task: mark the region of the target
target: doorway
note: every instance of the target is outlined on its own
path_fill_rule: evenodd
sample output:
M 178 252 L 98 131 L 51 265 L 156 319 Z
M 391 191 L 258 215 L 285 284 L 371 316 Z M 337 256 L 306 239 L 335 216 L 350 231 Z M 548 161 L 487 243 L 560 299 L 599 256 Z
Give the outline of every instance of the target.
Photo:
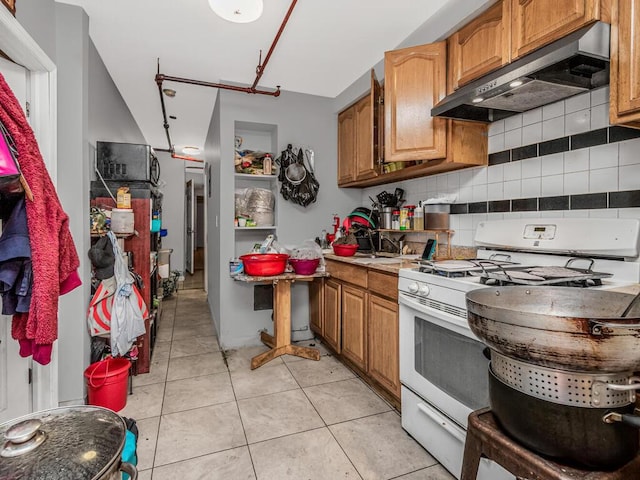
M 207 230 L 206 221 L 206 175 L 203 168 L 195 167 L 186 167 L 185 204 L 185 270 L 183 289 L 195 289 L 206 290 L 206 234 Z

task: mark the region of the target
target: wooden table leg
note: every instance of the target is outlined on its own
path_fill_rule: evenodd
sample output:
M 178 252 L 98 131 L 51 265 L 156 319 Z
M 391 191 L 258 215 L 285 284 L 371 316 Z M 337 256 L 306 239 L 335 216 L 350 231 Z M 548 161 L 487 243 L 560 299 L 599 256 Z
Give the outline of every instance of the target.
M 320 353 L 318 349 L 307 347 L 291 345 L 291 286 L 292 280 L 285 279 L 274 282 L 274 337 L 265 332 L 261 332 L 261 341 L 271 348 L 270 350 L 252 358 L 251 363 L 251 369 L 257 368 L 277 357 L 286 354 L 294 355 L 304 358 L 316 360 L 320 360 Z

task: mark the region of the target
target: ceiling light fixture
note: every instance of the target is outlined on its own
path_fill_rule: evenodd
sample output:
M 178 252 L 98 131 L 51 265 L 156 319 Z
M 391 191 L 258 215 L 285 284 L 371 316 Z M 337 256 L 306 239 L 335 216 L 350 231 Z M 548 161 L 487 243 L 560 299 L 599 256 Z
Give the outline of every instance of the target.
M 176 93 L 175 89 L 165 88 L 162 90 L 165 95 L 172 98 L 175 97 Z
M 217 15 L 226 20 L 236 23 L 247 23 L 255 21 L 262 15 L 263 9 L 263 0 L 208 0 L 211 8 Z

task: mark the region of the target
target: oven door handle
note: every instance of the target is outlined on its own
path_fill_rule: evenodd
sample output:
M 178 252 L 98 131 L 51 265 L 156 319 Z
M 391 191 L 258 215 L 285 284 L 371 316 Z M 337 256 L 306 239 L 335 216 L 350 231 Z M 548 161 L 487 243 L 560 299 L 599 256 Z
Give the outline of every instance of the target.
M 417 406 L 420 411 L 427 416 L 434 422 L 441 426 L 443 428 L 451 435 L 464 444 L 466 439 L 465 435 L 460 433 L 460 430 L 456 428 L 451 425 L 452 421 L 449 420 L 433 411 L 423 403 L 419 402 Z

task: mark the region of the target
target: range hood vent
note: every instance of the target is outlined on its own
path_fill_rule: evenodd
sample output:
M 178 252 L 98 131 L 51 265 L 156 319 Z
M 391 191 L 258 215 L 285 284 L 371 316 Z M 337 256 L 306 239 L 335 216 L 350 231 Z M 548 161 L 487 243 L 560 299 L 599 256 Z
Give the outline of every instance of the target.
M 602 22 L 597 22 L 517 60 L 498 70 L 461 88 L 438 103 L 431 111 L 432 116 L 487 122 L 493 122 L 535 108 L 552 103 L 589 90 L 609 84 L 609 58 L 610 26 Z

